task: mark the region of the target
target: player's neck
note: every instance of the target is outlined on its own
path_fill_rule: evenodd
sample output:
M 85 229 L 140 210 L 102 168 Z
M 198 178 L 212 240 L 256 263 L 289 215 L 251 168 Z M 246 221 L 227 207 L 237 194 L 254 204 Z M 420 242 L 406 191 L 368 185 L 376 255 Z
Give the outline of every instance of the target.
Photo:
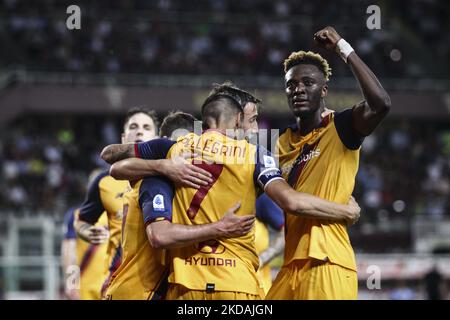
M 210 123 L 209 127 L 207 131 L 216 131 L 228 136 L 231 138 L 234 138 L 234 132 L 231 125 L 222 123 L 218 122 L 220 123 Z
M 298 117 L 296 119 L 297 125 L 300 130 L 300 134 L 303 136 L 307 135 L 309 133 L 320 126 L 322 120 L 321 116 L 321 112 L 319 109 L 318 111 L 308 116 L 300 117 L 302 118 Z
M 232 121 L 219 121 L 217 125 L 217 129 L 231 138 L 235 139 L 235 134 L 236 134 L 234 130 L 236 129 L 236 126 L 234 122 Z

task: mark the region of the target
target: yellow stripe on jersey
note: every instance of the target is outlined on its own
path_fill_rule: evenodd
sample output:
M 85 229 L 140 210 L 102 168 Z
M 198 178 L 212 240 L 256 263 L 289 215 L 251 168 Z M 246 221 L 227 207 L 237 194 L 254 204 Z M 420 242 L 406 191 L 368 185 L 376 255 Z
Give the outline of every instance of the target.
M 359 161 L 359 149 L 351 150 L 345 147 L 338 135 L 334 120 L 334 114 L 330 114 L 324 119 L 322 127 L 314 130 L 305 136 L 301 136 L 299 131 L 289 127 L 286 132 L 280 136 L 277 146 L 279 151 L 279 161 L 283 176 L 297 191 L 311 194 L 327 200 L 343 204 L 348 203 L 354 187 Z M 355 256 L 350 242 L 345 223 L 299 217 L 291 214 L 286 214 L 286 233 L 285 256 L 284 264 L 287 265 L 294 260 L 312 258 L 323 260 L 327 259 L 331 262 L 356 271 Z

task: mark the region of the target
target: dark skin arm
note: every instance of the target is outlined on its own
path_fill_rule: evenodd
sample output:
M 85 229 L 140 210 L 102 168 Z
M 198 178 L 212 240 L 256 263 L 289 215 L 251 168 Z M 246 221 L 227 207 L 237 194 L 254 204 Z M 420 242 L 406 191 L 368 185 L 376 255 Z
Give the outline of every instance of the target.
M 312 195 L 294 190 L 284 179 L 279 179 L 273 181 L 266 186 L 264 191 L 280 208 L 287 213 L 307 218 L 314 218 L 322 220 L 341 221 L 346 221 L 348 225 L 352 225 L 359 219 L 360 213 L 360 208 L 354 199 L 352 197 L 347 205 L 331 202 Z
M 353 107 L 353 126 L 355 130 L 365 136 L 371 134 L 389 111 L 391 106 L 391 101 L 389 96 L 380 83 L 375 75 L 353 50 L 347 58 L 347 63 L 350 67 L 354 75 L 358 81 L 365 100 Z M 314 34 L 314 41 L 321 47 L 332 51 L 336 50 L 336 46 L 341 37 L 334 28 L 328 26 Z

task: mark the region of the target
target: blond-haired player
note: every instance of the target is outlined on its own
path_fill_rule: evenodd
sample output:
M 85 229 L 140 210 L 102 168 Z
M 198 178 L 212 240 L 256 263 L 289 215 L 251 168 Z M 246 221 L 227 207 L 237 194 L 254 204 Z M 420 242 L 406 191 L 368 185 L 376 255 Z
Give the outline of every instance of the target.
M 287 128 L 278 141 L 280 167 L 286 180 L 296 191 L 309 193 L 325 199 L 339 203 L 347 203 L 351 197 L 358 168 L 360 147 L 364 138 L 372 132 L 388 112 L 390 107 L 390 100 L 388 95 L 371 71 L 358 56 L 347 42 L 331 27 L 327 27 L 315 34 L 314 39 L 319 46 L 337 52 L 350 67 L 360 85 L 365 101 L 341 112 L 329 113 L 321 117 L 325 109 L 324 99 L 328 92 L 328 82 L 331 72 L 328 62 L 317 53 L 300 51 L 292 53 L 284 62 L 285 78 L 285 90 L 289 107 L 295 117 L 296 124 Z M 286 239 L 284 264 L 267 295 L 267 299 L 357 299 L 357 278 L 355 258 L 347 231 L 347 224 L 337 221 L 310 219 L 293 214 L 286 209 Z

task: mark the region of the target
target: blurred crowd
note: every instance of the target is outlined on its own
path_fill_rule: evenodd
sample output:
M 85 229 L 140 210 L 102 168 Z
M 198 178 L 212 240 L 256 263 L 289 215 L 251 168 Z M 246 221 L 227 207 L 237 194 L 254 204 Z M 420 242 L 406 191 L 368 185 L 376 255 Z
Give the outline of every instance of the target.
M 397 78 L 448 77 L 450 58 L 450 2 L 434 0 L 355 1 L 233 0 L 158 0 L 76 1 L 81 9 L 81 30 L 68 30 L 66 26 L 66 8 L 74 3 L 69 0 L 0 0 L 0 68 L 19 67 L 39 71 L 67 71 L 75 73 L 121 73 L 270 76 L 282 74 L 282 61 L 292 50 L 313 49 L 312 35 L 326 25 L 333 25 L 352 45 L 367 64 L 381 77 Z M 103 117 L 43 116 L 25 116 L 1 128 L 0 157 L 0 212 L 44 213 L 59 216 L 70 206 L 75 205 L 83 199 L 89 173 L 92 169 L 104 166 L 98 155 L 104 145 L 120 141 L 120 116 Z M 416 215 L 425 215 L 438 220 L 450 212 L 450 132 L 443 123 L 389 120 L 364 141 L 355 191 L 355 195 L 363 210 L 358 229 L 363 225 L 388 222 L 393 218 L 407 219 Z M 381 9 L 381 30 L 369 30 L 366 26 L 366 7 L 376 3 Z M 321 52 L 329 61 L 335 74 L 341 76 L 350 75 L 350 71 L 337 55 Z M 277 127 L 266 117 L 269 128 Z
M 382 124 L 381 128 L 377 129 L 374 134 L 366 138 L 362 149 L 360 169 L 358 173 L 355 193 L 357 198 L 364 208 L 364 218 L 370 218 L 374 221 L 384 220 L 394 216 L 411 215 L 426 215 L 433 219 L 439 219 L 450 213 L 450 130 L 442 124 L 405 121 Z
M 0 42 L 2 46 L 0 53 L 0 67 L 21 66 L 31 70 L 86 72 L 167 74 L 220 74 L 262 76 L 282 74 L 281 61 L 293 51 L 301 49 L 314 49 L 312 39 L 314 33 L 327 25 L 332 25 L 350 42 L 360 55 L 380 76 L 399 77 L 445 77 L 449 68 L 450 54 L 450 31 L 448 21 L 450 6 L 446 1 L 431 0 L 395 1 L 345 1 L 245 0 L 162 0 L 78 1 L 81 11 L 81 29 L 72 31 L 66 28 L 66 8 L 74 2 L 67 0 L 0 0 Z M 366 27 L 367 7 L 376 3 L 381 9 L 381 30 L 370 30 Z M 348 75 L 349 71 L 334 54 L 326 55 L 338 75 Z
M 0 210 L 31 215 L 36 215 L 40 213 L 53 215 L 57 217 L 62 215 L 68 207 L 79 204 L 83 200 L 88 181 L 88 175 L 92 169 L 106 167 L 99 155 L 102 147 L 109 143 L 120 142 L 120 130 L 112 121 L 103 119 L 70 117 L 62 119 L 47 120 L 43 117 L 28 117 L 10 124 L 10 130 L 2 133 L 2 143 L 0 147 L 0 159 L 2 171 L 0 181 Z
M 62 214 L 65 208 L 82 200 L 89 172 L 96 167 L 106 167 L 98 155 L 104 145 L 119 142 L 121 130 L 119 116 L 107 118 L 95 117 L 80 117 L 52 118 L 42 117 L 26 117 L 11 124 L 11 128 L 3 133 L 4 138 L 0 150 L 0 162 L 2 170 L 0 177 L 0 210 L 11 210 L 33 214 L 39 212 L 52 213 L 57 216 Z M 432 219 L 440 219 L 450 213 L 450 130 L 443 124 L 408 121 L 388 120 L 370 136 L 366 138 L 362 148 L 361 161 L 354 194 L 363 211 L 359 225 L 366 223 L 374 224 L 388 222 L 392 218 L 410 218 L 417 215 L 424 215 Z M 271 119 L 263 117 L 262 121 L 272 126 Z M 285 119 L 282 123 L 289 123 L 290 119 Z

